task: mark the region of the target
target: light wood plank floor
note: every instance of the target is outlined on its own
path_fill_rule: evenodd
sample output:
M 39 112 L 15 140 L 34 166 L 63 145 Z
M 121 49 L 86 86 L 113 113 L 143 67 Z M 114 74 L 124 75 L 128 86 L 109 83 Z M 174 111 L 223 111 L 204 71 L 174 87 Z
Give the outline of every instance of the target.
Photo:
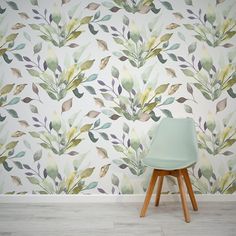
M 164 202 L 160 202 L 160 207 L 155 207 L 151 203 L 145 218 L 139 218 L 139 213 L 142 203 L 59 203 L 27 204 L 23 203 L 11 204 L 0 204 L 0 235 L 3 236 L 63 236 L 122 236 L 176 236 L 180 235 L 193 236 L 236 236 L 236 202 L 203 202 L 199 202 L 199 212 L 190 211 L 191 219 L 191 223 L 187 224 L 184 221 L 180 202 L 173 203 Z

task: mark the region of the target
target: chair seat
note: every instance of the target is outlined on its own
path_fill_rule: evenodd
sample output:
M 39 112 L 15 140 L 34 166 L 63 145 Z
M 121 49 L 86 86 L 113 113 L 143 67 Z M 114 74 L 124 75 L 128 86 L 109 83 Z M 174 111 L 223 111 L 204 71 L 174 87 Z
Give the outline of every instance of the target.
M 164 159 L 152 158 L 146 158 L 143 160 L 143 164 L 150 167 L 155 169 L 168 170 L 173 170 L 186 168 L 194 164 L 195 162 L 196 161 L 182 160 L 176 160 L 168 158 Z

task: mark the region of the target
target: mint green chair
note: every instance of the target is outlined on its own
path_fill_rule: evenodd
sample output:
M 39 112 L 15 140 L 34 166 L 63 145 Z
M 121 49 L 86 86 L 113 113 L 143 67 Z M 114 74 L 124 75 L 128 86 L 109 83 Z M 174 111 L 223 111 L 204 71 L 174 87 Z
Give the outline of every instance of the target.
M 185 221 L 190 223 L 190 215 L 187 207 L 185 191 L 184 192 L 183 177 L 186 184 L 193 208 L 196 212 L 198 208 L 192 187 L 188 173 L 187 168 L 196 163 L 198 156 L 198 151 L 196 133 L 194 122 L 191 118 L 163 118 L 156 130 L 156 135 L 153 139 L 149 152 L 143 162 L 145 165 L 154 169 L 152 175 L 141 212 L 140 217 L 144 217 L 154 189 L 157 178 L 159 178 L 158 183 L 155 205 L 159 205 L 160 196 L 163 183 L 164 176 L 169 175 L 177 177 Z

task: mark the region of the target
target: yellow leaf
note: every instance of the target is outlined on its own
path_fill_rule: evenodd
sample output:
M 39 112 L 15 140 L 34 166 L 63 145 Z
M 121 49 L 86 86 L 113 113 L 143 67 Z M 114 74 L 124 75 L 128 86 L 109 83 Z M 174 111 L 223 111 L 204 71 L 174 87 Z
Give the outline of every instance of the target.
M 75 127 L 73 127 L 68 131 L 67 136 L 68 141 L 69 141 L 73 138 L 77 131 L 77 128 Z
M 70 189 L 75 179 L 76 174 L 75 170 L 74 172 L 71 172 L 69 176 L 66 180 L 66 186 L 67 190 L 71 190 Z
M 140 97 L 140 102 L 142 106 L 148 99 L 149 95 L 152 90 L 151 88 L 146 88 L 144 92 L 142 93 Z
M 73 76 L 75 71 L 76 65 L 75 64 L 71 66 L 66 72 L 66 73 L 65 77 L 67 81 L 70 81 L 71 80 Z

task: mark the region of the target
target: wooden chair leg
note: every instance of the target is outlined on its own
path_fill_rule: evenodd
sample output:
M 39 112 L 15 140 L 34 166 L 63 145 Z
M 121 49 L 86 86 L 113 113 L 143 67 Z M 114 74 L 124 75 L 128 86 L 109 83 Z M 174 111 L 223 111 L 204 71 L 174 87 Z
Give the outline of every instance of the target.
M 198 210 L 198 206 L 196 201 L 192 187 L 192 186 L 189 176 L 187 169 L 186 169 L 182 170 L 182 171 L 184 178 L 188 191 L 191 201 L 193 208 L 194 211 L 197 211 Z
M 189 212 L 187 206 L 186 196 L 184 190 L 183 180 L 182 178 L 181 171 L 179 171 L 179 175 L 178 173 L 177 177 L 179 188 L 180 193 L 181 197 L 182 206 L 185 219 L 185 220 L 188 224 L 190 221 L 190 217 Z
M 152 175 L 149 185 L 148 189 L 147 190 L 145 199 L 143 205 L 140 215 L 140 217 L 144 217 L 146 213 L 147 208 L 149 204 L 153 191 L 158 175 L 157 169 L 156 171 L 154 168 Z
M 162 189 L 164 176 L 160 176 L 158 182 L 157 192 L 155 202 L 155 206 L 158 206 L 159 204 L 161 192 Z

